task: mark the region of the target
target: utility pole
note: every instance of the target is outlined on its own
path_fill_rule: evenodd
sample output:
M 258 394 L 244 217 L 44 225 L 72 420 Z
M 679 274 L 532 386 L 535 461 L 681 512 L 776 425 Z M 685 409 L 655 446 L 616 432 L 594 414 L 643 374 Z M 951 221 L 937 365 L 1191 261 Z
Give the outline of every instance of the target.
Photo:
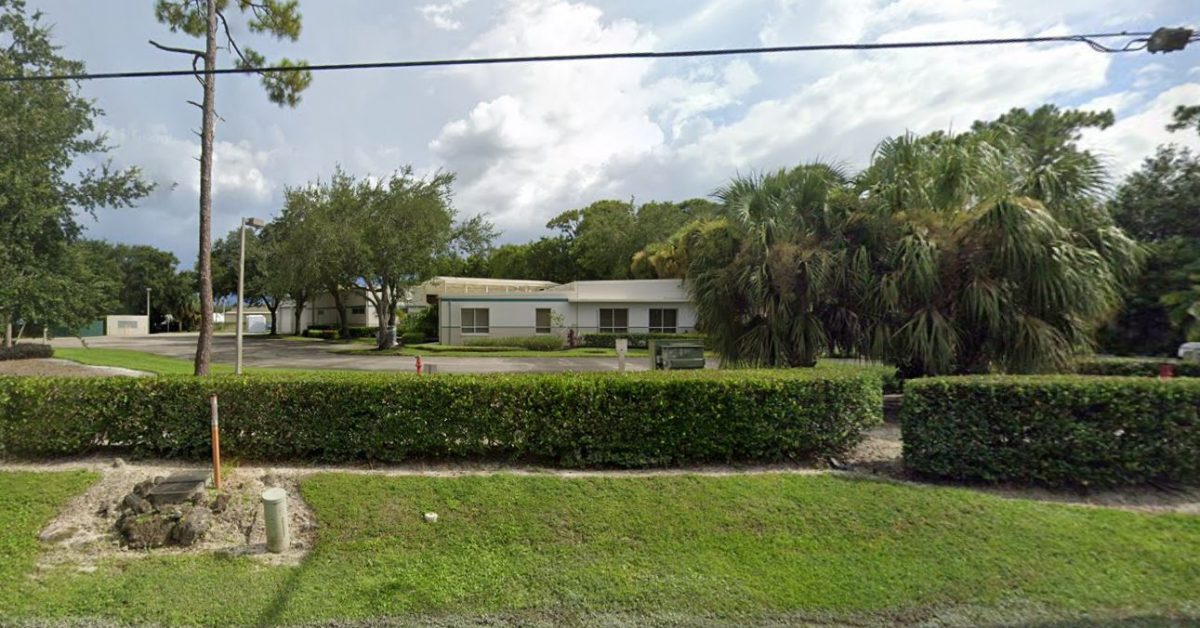
M 236 351 L 235 374 L 242 375 L 243 349 L 243 312 L 244 290 L 245 244 L 247 227 L 258 228 L 264 227 L 265 223 L 262 219 L 254 218 L 240 219 L 240 243 L 239 256 L 236 325 Z

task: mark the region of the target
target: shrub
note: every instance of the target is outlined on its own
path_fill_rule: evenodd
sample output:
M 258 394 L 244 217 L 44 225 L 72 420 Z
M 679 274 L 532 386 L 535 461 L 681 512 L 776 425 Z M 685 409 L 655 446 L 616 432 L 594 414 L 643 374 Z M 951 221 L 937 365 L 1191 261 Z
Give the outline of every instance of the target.
M 675 340 L 693 340 L 706 341 L 706 335 L 699 333 L 678 333 L 674 334 L 666 333 L 591 333 L 582 335 L 582 343 L 584 347 L 615 348 L 616 338 L 629 338 L 629 348 L 646 348 L 650 339 Z
M 637 467 L 692 463 L 767 462 L 838 454 L 858 443 L 865 428 L 880 422 L 879 373 L 863 369 L 821 368 L 803 370 L 561 374 L 449 375 L 430 376 L 367 374 L 264 375 L 207 377 L 162 376 L 151 378 L 0 378 L 0 450 L 24 457 L 78 455 L 107 446 L 123 446 L 136 455 L 200 459 L 209 455 L 208 395 L 219 394 L 223 452 L 243 458 L 338 462 L 363 461 L 398 462 L 421 458 L 504 457 L 537 460 L 568 466 Z
M 1166 363 L 1174 366 L 1175 375 L 1179 377 L 1200 377 L 1200 363 L 1180 361 L 1175 359 L 1146 357 L 1142 358 L 1104 358 L 1097 357 L 1078 360 L 1075 364 L 1076 372 L 1085 375 L 1158 377 L 1160 365 Z
M 10 347 L 6 347 L 0 346 L 0 361 L 40 358 L 49 358 L 53 357 L 53 349 L 50 345 L 44 344 L 34 344 L 18 343 Z
M 337 339 L 341 337 L 339 326 L 327 324 L 309 325 L 305 330 L 304 335 L 308 337 L 327 339 Z M 379 328 L 372 326 L 353 326 L 349 328 L 349 338 L 375 338 Z
M 410 331 L 402 333 L 401 338 L 403 345 L 419 344 L 424 342 L 426 337 L 424 333 L 420 331 Z
M 906 383 L 901 417 L 905 466 L 921 474 L 952 479 L 1025 483 L 1056 486 L 1106 486 L 1133 485 L 1156 481 L 1192 483 L 1200 479 L 1200 380 L 1067 376 L 1033 377 L 972 376 L 913 380 Z
M 539 336 L 491 337 L 483 338 L 475 338 L 467 340 L 466 347 L 498 347 L 508 349 L 521 349 L 535 351 L 553 351 L 563 349 L 564 341 L 562 337 L 555 335 L 541 335 Z

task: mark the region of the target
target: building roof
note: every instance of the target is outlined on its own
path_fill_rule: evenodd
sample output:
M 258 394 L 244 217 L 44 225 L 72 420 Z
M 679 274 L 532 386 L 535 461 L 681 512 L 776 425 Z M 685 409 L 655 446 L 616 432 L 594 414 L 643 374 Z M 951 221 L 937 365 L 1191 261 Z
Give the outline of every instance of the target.
M 656 279 L 652 280 L 621 280 L 577 281 L 545 289 L 546 293 L 565 293 L 569 301 L 576 302 L 687 302 L 689 298 L 682 280 L 676 279 Z

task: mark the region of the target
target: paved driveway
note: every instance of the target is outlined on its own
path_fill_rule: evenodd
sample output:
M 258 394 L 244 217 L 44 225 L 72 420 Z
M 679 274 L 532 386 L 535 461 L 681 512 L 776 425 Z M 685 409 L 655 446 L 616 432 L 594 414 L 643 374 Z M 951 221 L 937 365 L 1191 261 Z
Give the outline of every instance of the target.
M 376 371 L 415 371 L 415 358 L 403 356 L 340 355 L 334 352 L 351 346 L 318 342 L 289 341 L 246 336 L 244 342 L 244 362 L 245 366 Z M 425 364 L 436 365 L 439 372 L 456 373 L 595 371 L 617 371 L 617 358 L 599 357 L 539 358 L 465 357 L 427 356 L 422 358 Z M 88 347 L 128 349 L 191 360 L 194 356 L 197 337 L 196 333 L 172 333 L 128 338 L 100 337 L 87 339 Z M 233 364 L 235 360 L 235 338 L 231 335 L 219 335 L 214 338 L 214 362 Z M 80 347 L 80 342 L 72 337 L 52 340 L 54 347 Z M 628 360 L 627 370 L 647 370 L 646 357 Z

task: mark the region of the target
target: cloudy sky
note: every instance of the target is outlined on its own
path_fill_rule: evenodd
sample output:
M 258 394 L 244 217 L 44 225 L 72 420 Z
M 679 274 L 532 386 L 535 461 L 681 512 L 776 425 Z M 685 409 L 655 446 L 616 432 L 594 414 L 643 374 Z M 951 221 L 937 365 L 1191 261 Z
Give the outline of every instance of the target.
M 769 56 L 319 73 L 295 110 L 269 104 L 255 77 L 219 78 L 214 236 L 235 227 L 239 215 L 270 217 L 279 213 L 284 188 L 327 177 L 337 164 L 357 175 L 382 175 L 408 163 L 423 172 L 444 169 L 458 173 L 455 203 L 462 215 L 485 213 L 501 228 L 501 242 L 526 241 L 542 233 L 548 217 L 604 197 L 669 200 L 707 195 L 734 173 L 775 169 L 818 158 L 860 167 L 880 138 L 909 131 L 954 130 L 1013 108 L 1045 104 L 1115 110 L 1117 125 L 1087 138 L 1119 174 L 1133 168 L 1161 142 L 1200 144 L 1194 135 L 1164 131 L 1171 111 L 1179 103 L 1200 103 L 1200 47 L 1169 55 L 1095 53 L 1081 44 L 908 51 L 794 53 Z M 1179 0 L 570 0 L 303 0 L 304 29 L 299 43 L 279 44 L 243 31 L 240 39 L 268 53 L 317 63 L 825 43 L 1004 37 L 1148 29 L 1164 25 L 1195 25 L 1198 16 Z M 101 125 L 115 143 L 114 162 L 141 166 L 159 188 L 136 209 L 102 210 L 88 229 L 92 237 L 153 245 L 173 251 L 188 267 L 196 257 L 199 111 L 184 101 L 200 97 L 194 78 L 87 82 L 83 89 L 108 112 Z M 181 58 L 154 50 L 146 41 L 198 46 L 153 21 L 153 1 L 29 0 L 29 6 L 43 10 L 67 56 L 84 60 L 91 71 L 180 68 Z

